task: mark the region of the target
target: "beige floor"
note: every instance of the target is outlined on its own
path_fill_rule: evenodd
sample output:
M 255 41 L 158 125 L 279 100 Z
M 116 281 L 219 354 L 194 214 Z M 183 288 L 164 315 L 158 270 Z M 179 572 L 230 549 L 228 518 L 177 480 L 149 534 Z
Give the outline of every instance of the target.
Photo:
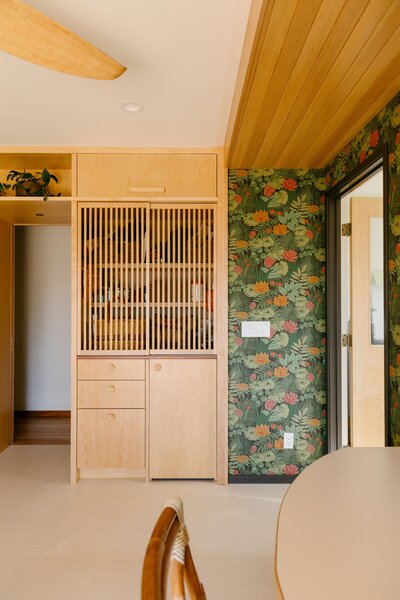
M 0 455 L 0 600 L 139 600 L 141 569 L 144 550 L 153 525 L 166 499 L 180 494 L 184 501 L 193 554 L 209 600 L 274 600 L 273 563 L 276 519 L 282 497 L 288 486 L 282 485 L 232 485 L 225 487 L 208 482 L 153 482 L 148 484 L 127 480 L 86 480 L 73 487 L 68 484 L 68 446 L 13 446 Z

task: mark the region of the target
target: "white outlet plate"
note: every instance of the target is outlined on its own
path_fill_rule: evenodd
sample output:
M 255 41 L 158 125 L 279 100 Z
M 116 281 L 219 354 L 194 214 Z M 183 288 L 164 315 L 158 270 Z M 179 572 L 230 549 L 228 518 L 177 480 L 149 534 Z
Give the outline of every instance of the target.
M 242 321 L 241 326 L 241 337 L 270 338 L 270 321 Z
M 294 445 L 294 434 L 291 432 L 284 432 L 284 436 L 283 447 L 285 449 L 293 449 Z

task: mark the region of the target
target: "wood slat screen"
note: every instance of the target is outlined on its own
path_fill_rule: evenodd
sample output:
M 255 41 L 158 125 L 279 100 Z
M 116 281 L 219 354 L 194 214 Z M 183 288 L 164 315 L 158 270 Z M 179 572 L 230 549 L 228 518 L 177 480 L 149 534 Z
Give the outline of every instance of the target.
M 145 353 L 148 345 L 146 331 L 147 326 L 145 297 L 146 285 L 146 253 L 147 205 L 125 204 L 112 205 L 80 205 L 78 229 L 81 233 L 79 252 L 82 272 L 80 307 L 81 319 L 80 336 L 82 352 L 91 352 Z
M 155 352 L 165 352 L 181 353 L 193 351 L 202 352 L 214 351 L 214 207 L 150 207 L 149 254 L 149 288 L 150 351 Z
M 78 213 L 79 249 L 81 279 L 79 349 L 81 354 L 116 353 L 120 354 L 205 353 L 214 352 L 214 277 L 215 253 L 214 232 L 215 206 L 165 206 L 140 203 L 86 204 L 80 203 Z

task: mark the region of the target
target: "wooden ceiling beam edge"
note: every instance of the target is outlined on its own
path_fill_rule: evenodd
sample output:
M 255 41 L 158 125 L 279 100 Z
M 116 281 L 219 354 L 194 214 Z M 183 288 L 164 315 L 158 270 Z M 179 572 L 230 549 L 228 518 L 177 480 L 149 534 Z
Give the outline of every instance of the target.
M 317 63 L 326 42 L 327 37 L 323 34 L 330 23 L 330 30 L 332 30 L 343 9 L 346 0 L 342 0 L 341 4 L 338 2 L 332 3 L 331 0 L 324 0 L 320 10 L 314 22 L 312 34 L 308 37 L 307 42 L 304 46 L 297 62 L 290 76 L 285 92 L 282 96 L 274 115 L 273 119 L 265 132 L 264 140 L 254 161 L 256 163 L 263 160 L 262 157 L 266 155 L 269 148 L 276 142 L 288 119 L 304 87 Z M 303 81 L 301 75 L 304 72 L 308 73 Z M 319 47 L 319 51 L 315 49 Z
M 253 164 L 265 138 L 265 130 L 270 124 L 274 116 L 281 97 L 285 94 L 292 73 L 299 59 L 323 3 L 323 0 L 298 0 L 298 2 L 284 40 L 271 78 L 262 103 L 252 129 L 251 136 L 251 144 L 248 144 L 245 156 L 246 164 Z
M 390 30 L 388 37 L 382 35 L 382 29 L 386 22 L 382 19 L 368 40 L 361 48 L 350 67 L 346 69 L 346 77 L 342 78 L 343 82 L 341 87 L 335 86 L 332 80 L 331 87 L 337 92 L 333 95 L 328 86 L 326 102 L 315 118 L 309 118 L 310 123 L 306 133 L 303 132 L 301 138 L 305 135 L 312 140 L 305 153 L 301 153 L 301 158 L 307 164 L 316 147 L 324 136 L 324 132 L 329 129 L 330 125 L 345 108 L 355 94 L 357 98 L 358 89 L 369 86 L 369 73 L 373 71 L 380 72 L 388 62 L 384 57 L 385 49 L 389 56 L 392 52 L 389 46 L 400 47 L 400 40 L 392 40 L 399 29 Z M 295 147 L 289 159 L 297 162 L 300 158 L 300 147 Z M 377 44 L 382 40 L 382 45 L 376 54 Z M 388 16 L 389 26 L 396 22 Z M 381 59 L 382 64 L 374 66 Z M 400 16 L 400 8 L 397 4 L 398 11 Z M 326 118 L 330 113 L 331 117 Z
M 240 160 L 243 165 L 247 165 L 247 154 L 252 143 L 250 132 L 254 132 L 254 123 L 260 112 L 282 52 L 282 43 L 286 38 L 292 22 L 299 0 L 287 0 L 283 4 L 281 0 L 270 0 L 270 11 L 264 26 L 258 32 L 258 38 L 255 43 L 258 49 L 255 64 L 255 70 L 251 80 L 247 82 L 243 94 L 243 110 L 236 120 L 238 134 L 231 158 L 232 162 Z
M 295 162 L 302 160 L 302 139 L 312 139 L 312 132 L 316 127 L 316 123 L 324 114 L 325 109 L 331 106 L 333 100 L 338 98 L 338 82 L 349 80 L 347 76 L 349 70 L 363 51 L 363 44 L 374 31 L 375 22 L 373 18 L 373 12 L 374 4 L 385 0 L 371 0 L 355 25 L 351 34 L 344 45 L 312 100 L 302 118 L 297 124 L 291 135 L 290 143 L 284 149 L 278 159 L 280 163 Z
M 268 4 L 268 0 L 253 0 L 250 9 L 240 62 L 237 75 L 232 103 L 226 133 L 224 147 L 225 162 L 228 162 L 230 149 L 237 140 L 237 133 L 235 126 L 238 117 L 243 109 L 243 100 L 242 93 L 246 86 L 245 80 L 249 77 L 249 72 L 251 68 L 251 62 L 253 53 L 253 47 L 258 36 L 257 31 L 261 24 L 265 19 L 265 12 Z

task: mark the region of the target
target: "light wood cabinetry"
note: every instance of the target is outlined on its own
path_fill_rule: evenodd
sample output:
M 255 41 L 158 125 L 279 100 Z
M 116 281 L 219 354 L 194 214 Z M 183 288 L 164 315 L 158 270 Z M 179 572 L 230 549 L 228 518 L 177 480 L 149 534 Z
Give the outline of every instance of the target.
M 72 224 L 72 326 L 71 479 L 74 483 L 81 477 L 115 476 L 217 478 L 223 483 L 226 478 L 226 420 L 224 399 L 217 415 L 217 371 L 219 389 L 225 389 L 226 338 L 224 330 L 226 319 L 226 176 L 222 151 L 217 149 L 27 148 L 9 148 L 0 151 L 0 181 L 11 169 L 35 171 L 45 168 L 59 176 L 60 184 L 51 193 L 62 192 L 62 198 L 1 198 L 0 221 L 6 221 L 11 236 L 13 225 L 50 224 Z M 3 352 L 0 374 L 4 382 L 9 370 L 11 333 L 2 317 Z M 0 412 L 0 449 L 9 435 L 6 412 Z M 12 256 L 4 254 L 5 272 L 12 290 Z M 218 475 L 216 471 L 216 423 L 220 430 Z M 12 411 L 12 380 L 4 409 Z
M 80 354 L 148 354 L 154 352 L 189 353 L 213 353 L 215 349 L 214 338 L 215 206 L 197 204 L 164 206 L 155 204 L 115 203 L 107 205 L 84 203 L 78 204 L 79 258 L 78 270 L 81 274 L 80 289 Z
M 85 476 L 84 469 L 93 469 L 104 470 L 111 469 L 137 469 L 142 476 L 145 476 L 146 400 L 145 360 L 139 359 L 84 359 L 78 359 L 77 406 L 77 468 L 81 470 L 81 476 Z
M 124 435 L 138 435 L 121 424 L 125 414 L 127 419 L 133 419 L 131 411 L 143 411 L 148 436 L 143 435 L 151 461 L 141 464 L 153 478 L 216 478 L 216 383 L 215 306 L 216 248 L 215 239 L 216 205 L 196 202 L 166 205 L 155 200 L 140 203 L 128 201 L 103 202 L 86 200 L 77 202 L 78 259 L 78 374 L 77 395 L 78 417 L 78 468 L 85 477 L 85 469 L 122 469 L 112 432 L 117 431 Z M 94 450 L 103 435 L 112 440 L 110 452 L 117 459 L 113 465 Z M 101 413 L 102 409 L 111 411 L 108 421 Z M 159 355 L 156 362 L 148 357 Z M 197 359 L 199 355 L 215 357 Z
M 216 478 L 216 359 L 191 358 L 187 359 L 171 359 L 155 358 L 150 360 L 149 376 L 150 398 L 150 478 Z
M 100 381 L 78 381 L 78 408 L 145 408 L 145 381 L 127 381 L 104 380 Z
M 77 187 L 79 196 L 106 197 L 152 196 L 187 197 L 217 197 L 217 155 L 212 153 L 166 153 L 126 153 L 104 154 L 98 153 L 78 154 L 77 171 Z
M 78 441 L 77 464 L 78 468 L 101 469 L 145 469 L 145 411 L 129 409 L 78 409 Z

